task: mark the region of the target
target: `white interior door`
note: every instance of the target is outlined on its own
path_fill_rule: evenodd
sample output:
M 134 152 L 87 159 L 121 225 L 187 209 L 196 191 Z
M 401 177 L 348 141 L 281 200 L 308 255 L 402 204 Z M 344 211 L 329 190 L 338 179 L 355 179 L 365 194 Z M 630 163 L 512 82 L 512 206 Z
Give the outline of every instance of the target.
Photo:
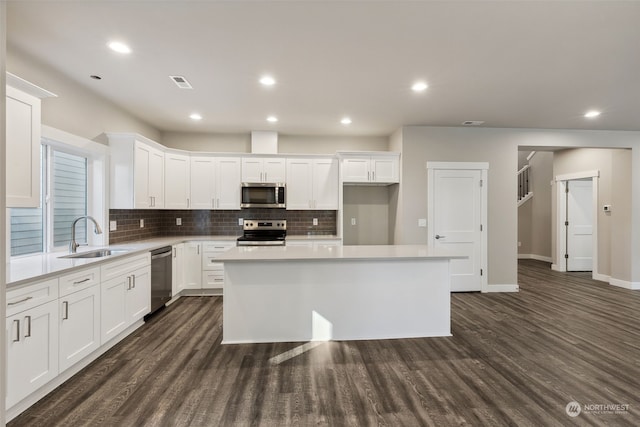
M 577 180 L 567 181 L 567 246 L 566 250 L 567 258 L 567 271 L 592 271 L 593 267 L 593 252 L 593 183 L 591 179 L 585 180 Z
M 482 217 L 482 170 L 455 170 L 435 170 L 433 176 L 433 217 L 432 224 L 433 232 L 431 236 L 433 246 L 450 249 L 467 255 L 468 259 L 456 259 L 451 261 L 451 290 L 455 292 L 468 291 L 482 291 L 481 269 L 482 249 L 481 231 Z

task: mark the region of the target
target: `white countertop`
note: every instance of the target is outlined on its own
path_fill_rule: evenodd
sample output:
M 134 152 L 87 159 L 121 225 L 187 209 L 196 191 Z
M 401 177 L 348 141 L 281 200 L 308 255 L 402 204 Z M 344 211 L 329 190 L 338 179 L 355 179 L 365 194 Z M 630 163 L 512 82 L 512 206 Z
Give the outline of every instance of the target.
M 176 236 L 162 237 L 139 241 L 119 244 L 109 245 L 108 249 L 125 249 L 129 252 L 98 258 L 60 258 L 70 254 L 66 251 L 14 257 L 6 265 L 6 279 L 7 287 L 15 286 L 33 280 L 43 280 L 79 268 L 97 265 L 117 259 L 146 252 L 166 246 L 188 241 L 215 241 L 226 240 L 235 241 L 238 236 L 231 236 L 207 235 L 205 236 Z M 292 240 L 311 240 L 340 239 L 336 236 L 326 235 L 291 235 L 286 238 Z M 83 246 L 78 249 L 78 253 L 100 249 L 103 247 L 91 247 Z
M 294 246 L 274 247 L 235 247 L 221 254 L 217 259 L 222 262 L 273 261 L 318 260 L 360 260 L 373 259 L 377 260 L 402 259 L 458 259 L 468 257 L 463 254 L 451 252 L 422 245 L 373 245 L 369 246 L 344 246 L 311 248 Z

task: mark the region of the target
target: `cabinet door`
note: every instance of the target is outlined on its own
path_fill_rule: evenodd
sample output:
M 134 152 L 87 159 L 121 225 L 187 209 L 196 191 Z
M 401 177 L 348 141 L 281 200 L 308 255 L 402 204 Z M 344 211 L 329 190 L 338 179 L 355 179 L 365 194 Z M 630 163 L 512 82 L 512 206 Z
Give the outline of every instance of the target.
M 213 157 L 199 156 L 197 157 L 191 157 L 190 173 L 191 189 L 191 207 L 194 209 L 211 209 L 215 208 L 216 197 L 215 190 L 215 184 L 216 180 L 215 173 L 215 160 Z
M 188 155 L 167 153 L 165 156 L 165 194 L 164 207 L 168 209 L 186 209 L 191 208 L 190 203 L 191 194 L 190 193 L 190 159 Z
M 201 243 L 197 242 L 185 242 L 184 273 L 184 283 L 186 289 L 202 289 L 202 256 Z
M 41 128 L 40 117 L 41 101 L 37 98 L 8 86 L 6 92 L 6 192 L 6 207 L 38 207 L 40 203 L 40 139 Z
M 396 156 L 392 157 L 372 158 L 371 162 L 372 164 L 372 177 L 371 181 L 382 183 L 395 183 L 399 182 L 399 160 Z
M 270 183 L 282 183 L 286 182 L 286 163 L 284 158 L 263 158 L 263 168 L 262 181 Z
M 52 301 L 17 314 L 6 319 L 7 341 L 7 388 L 6 405 L 8 409 L 58 375 L 58 301 Z
M 91 287 L 65 296 L 59 300 L 59 372 L 64 371 L 100 347 L 100 286 L 96 285 Z
M 152 207 L 152 200 L 150 195 L 149 180 L 149 168 L 151 153 L 151 148 L 141 143 L 136 142 L 134 150 L 134 186 L 135 208 L 147 208 Z
M 343 182 L 369 182 L 371 173 L 370 168 L 370 158 L 369 157 L 365 158 L 347 158 L 343 160 Z
M 316 159 L 313 165 L 313 209 L 320 210 L 338 210 L 338 191 L 339 187 L 338 180 L 338 163 L 336 159 Z
M 131 284 L 130 289 L 128 286 L 126 297 L 126 312 L 128 321 L 127 324 L 129 325 L 142 318 L 151 311 L 151 292 L 150 271 L 150 267 L 145 267 L 134 271 L 130 276 L 131 278 Z
M 262 158 L 246 158 L 242 157 L 242 163 L 241 182 L 249 182 L 258 183 L 263 182 L 262 178 L 263 174 L 263 162 Z
M 152 199 L 152 208 L 164 208 L 164 153 L 161 151 L 153 148 L 150 150 L 149 165 L 149 195 Z
M 241 163 L 240 158 L 217 158 L 215 165 L 216 204 L 215 209 L 236 210 L 240 210 L 241 187 Z
M 173 246 L 172 269 L 172 295 L 175 296 L 184 288 L 184 246 L 186 246 L 182 243 Z
M 288 178 L 286 188 L 286 210 L 307 210 L 312 208 L 313 190 L 312 179 L 313 181 L 312 170 L 313 167 L 311 159 L 288 159 L 287 164 L 287 176 Z
M 128 283 L 129 281 L 128 276 L 123 275 L 112 279 L 102 282 L 101 287 L 101 344 L 104 344 L 124 330 L 128 325 L 128 321 L 126 311 L 126 303 Z

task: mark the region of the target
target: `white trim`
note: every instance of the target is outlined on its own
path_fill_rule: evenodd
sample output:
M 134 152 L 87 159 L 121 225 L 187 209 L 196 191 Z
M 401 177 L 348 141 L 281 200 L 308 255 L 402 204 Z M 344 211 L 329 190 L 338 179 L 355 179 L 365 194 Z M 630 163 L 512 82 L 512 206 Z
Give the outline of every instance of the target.
M 550 263 L 552 262 L 552 258 L 550 257 L 534 254 L 518 254 L 518 259 L 532 259 L 536 260 Z
M 427 165 L 427 169 L 442 169 L 465 170 L 489 170 L 489 162 L 446 162 L 428 161 L 426 165 Z
M 559 264 L 552 263 L 551 268 L 552 271 L 561 272 L 566 272 L 566 270 L 563 264 L 557 265 Z
M 486 286 L 486 289 L 483 289 L 482 293 L 505 292 L 519 292 L 519 285 L 515 284 L 494 284 Z
M 10 86 L 23 92 L 41 99 L 43 98 L 58 97 L 58 95 L 36 85 L 28 81 L 9 72 L 6 72 L 6 85 Z
M 487 292 L 489 271 L 488 266 L 488 176 L 489 162 L 433 162 L 429 161 L 426 163 L 427 169 L 427 203 L 428 207 L 427 218 L 428 229 L 427 232 L 427 245 L 432 246 L 434 239 L 433 223 L 435 215 L 433 190 L 434 188 L 434 174 L 435 170 L 480 170 L 482 183 L 481 190 L 481 223 L 483 227 L 481 234 L 481 252 L 480 267 L 484 273 L 480 276 L 481 282 L 481 292 Z
M 528 155 L 526 159 L 528 163 L 534 156 L 535 156 L 536 152 L 537 151 L 531 151 L 529 155 Z
M 556 182 L 560 181 L 564 181 L 582 179 L 590 178 L 599 177 L 599 170 L 593 170 L 589 171 L 585 171 L 566 174 L 556 175 L 555 180 Z
M 602 274 L 593 274 L 593 280 L 601 281 L 603 282 L 610 283 L 611 278 L 610 277 L 610 276 Z
M 635 282 L 625 281 L 613 278 L 610 278 L 608 283 L 614 286 L 632 290 L 640 290 L 640 282 Z

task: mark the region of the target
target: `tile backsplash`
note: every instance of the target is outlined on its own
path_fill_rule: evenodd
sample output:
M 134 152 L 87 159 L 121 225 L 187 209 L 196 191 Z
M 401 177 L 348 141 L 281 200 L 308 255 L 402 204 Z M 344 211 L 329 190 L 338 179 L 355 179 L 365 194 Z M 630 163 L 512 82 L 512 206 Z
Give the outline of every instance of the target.
M 109 213 L 109 221 L 116 221 L 117 231 L 109 231 L 109 242 L 113 244 L 164 236 L 197 235 L 220 235 L 241 236 L 243 227 L 237 224 L 239 219 L 287 219 L 287 234 L 292 235 L 305 235 L 309 234 L 326 235 L 336 235 L 336 229 L 337 211 L 315 210 L 252 209 L 234 210 L 183 210 L 111 209 Z M 183 225 L 176 225 L 176 218 L 180 218 Z M 318 225 L 313 226 L 313 218 L 318 218 Z M 140 220 L 144 220 L 144 227 L 140 228 Z

